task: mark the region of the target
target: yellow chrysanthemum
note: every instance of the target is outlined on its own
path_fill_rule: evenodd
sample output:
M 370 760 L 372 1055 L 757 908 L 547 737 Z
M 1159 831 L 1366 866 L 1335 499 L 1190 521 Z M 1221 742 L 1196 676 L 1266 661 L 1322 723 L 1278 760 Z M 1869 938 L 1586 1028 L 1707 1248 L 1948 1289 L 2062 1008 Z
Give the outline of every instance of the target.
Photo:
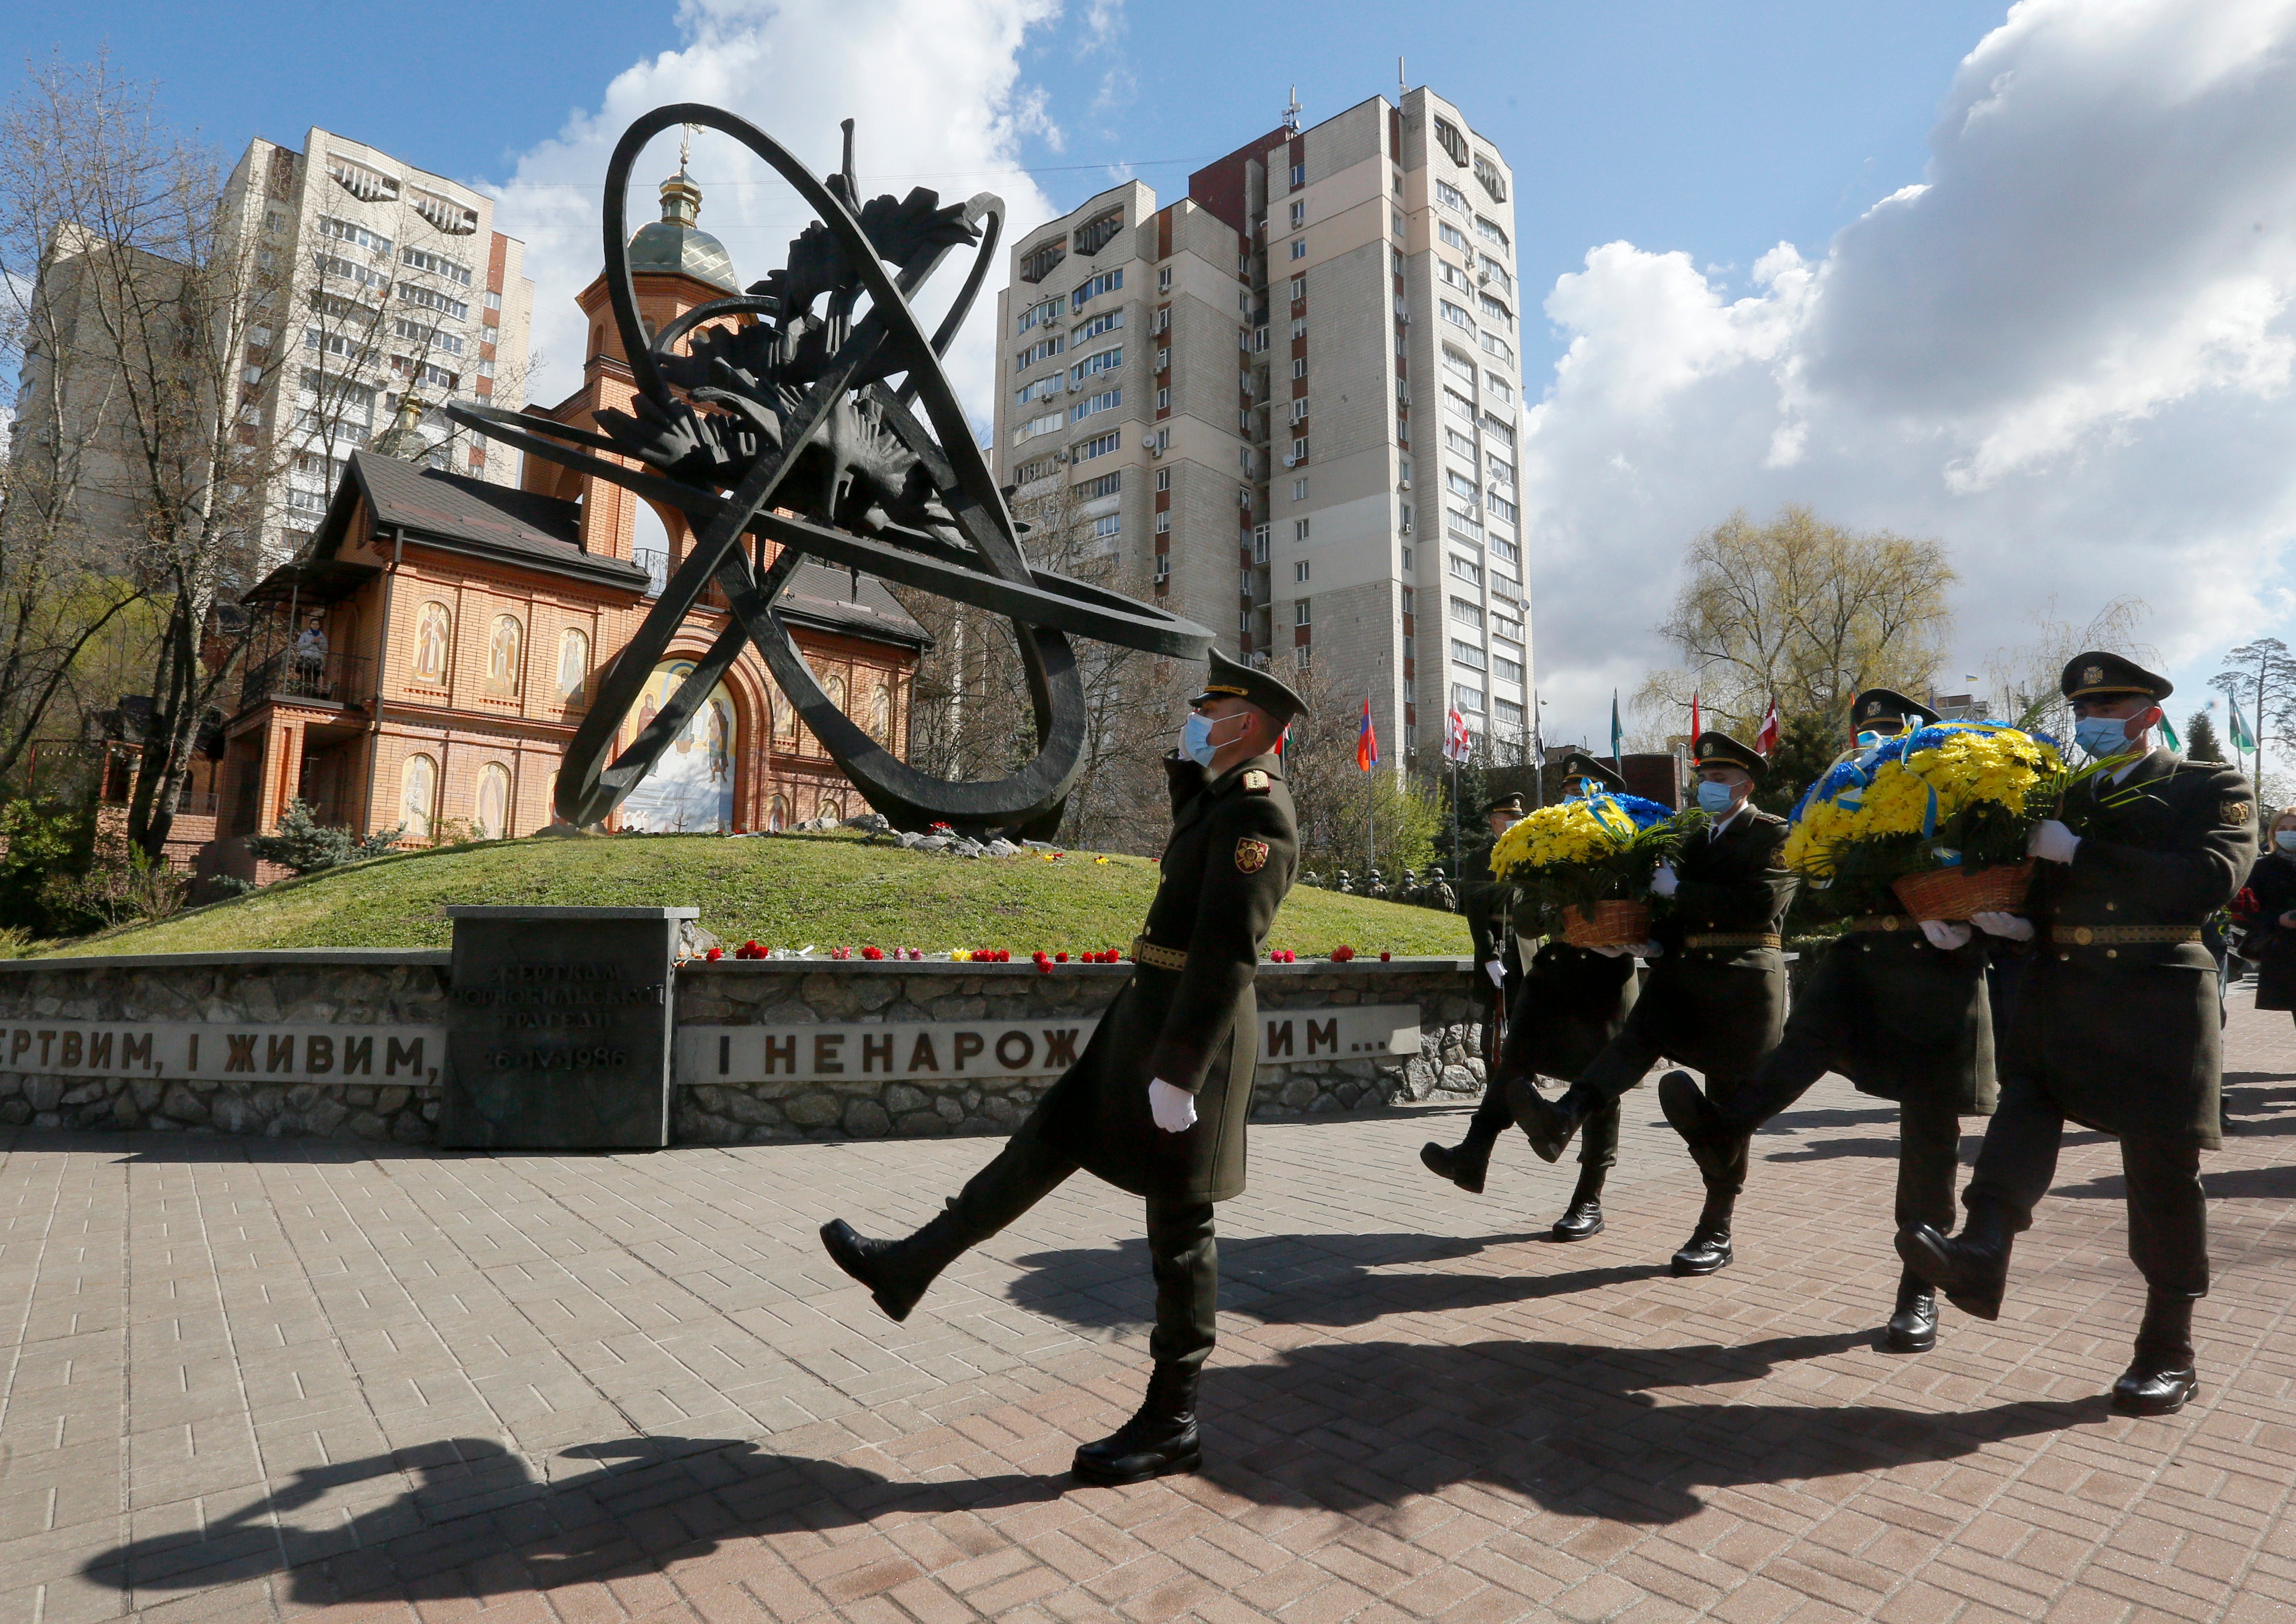
M 1952 732 L 1939 744 L 1877 767 L 1868 785 L 1842 791 L 1833 802 L 1814 801 L 1805 808 L 1786 842 L 1783 861 L 1800 872 L 1823 874 L 1832 870 L 1835 848 L 1845 841 L 1931 831 L 1974 804 L 1988 801 L 2021 815 L 2030 794 L 2052 783 L 2062 765 L 2056 750 L 2020 731 L 2001 730 Z

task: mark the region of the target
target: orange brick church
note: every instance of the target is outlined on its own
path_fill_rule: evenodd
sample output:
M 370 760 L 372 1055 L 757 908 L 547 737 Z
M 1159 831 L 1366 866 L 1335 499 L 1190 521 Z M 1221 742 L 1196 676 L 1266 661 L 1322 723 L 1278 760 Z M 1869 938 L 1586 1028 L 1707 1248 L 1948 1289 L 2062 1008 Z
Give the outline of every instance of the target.
M 416 406 L 402 401 L 399 428 L 351 457 L 321 526 L 301 552 L 247 595 L 249 612 L 267 616 L 225 726 L 215 839 L 199 853 L 200 871 L 258 878 L 243 837 L 269 830 L 299 796 L 325 822 L 368 833 L 404 824 L 406 844 L 527 835 L 552 822 L 553 780 L 597 674 L 636 630 L 692 541 L 684 520 L 611 484 L 529 457 L 521 490 L 485 483 L 387 455 L 408 447 Z M 865 809 L 857 792 L 796 717 L 753 649 L 747 649 L 687 732 L 617 812 L 614 829 L 750 832 Z M 809 564 L 798 569 L 779 606 L 829 697 L 889 749 L 906 756 L 912 680 L 929 637 L 875 579 Z M 682 174 L 663 185 L 664 217 L 635 234 L 630 253 L 641 311 L 653 330 L 695 305 L 739 291 L 724 247 L 694 226 L 701 194 Z M 602 275 L 578 297 L 591 325 L 582 388 L 538 414 L 589 429 L 601 408 L 629 408 L 636 391 L 611 318 Z M 726 623 L 716 589 L 693 611 L 619 738 L 627 745 Z

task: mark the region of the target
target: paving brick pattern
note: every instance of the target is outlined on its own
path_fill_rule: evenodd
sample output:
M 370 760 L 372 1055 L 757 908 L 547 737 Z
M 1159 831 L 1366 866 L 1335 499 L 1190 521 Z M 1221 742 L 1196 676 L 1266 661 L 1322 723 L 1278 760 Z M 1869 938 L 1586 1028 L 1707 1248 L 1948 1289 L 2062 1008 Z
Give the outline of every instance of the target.
M 1689 1163 L 1637 1092 L 1604 1234 L 1567 1249 L 1543 1239 L 1571 1177 L 1504 1144 L 1487 1196 L 1470 1199 L 1423 1173 L 1416 1145 L 1462 1127 L 1457 1109 L 1254 1128 L 1251 1191 L 1223 1207 L 1224 1336 L 1206 1379 L 1209 1472 L 1127 1489 L 1080 1489 L 1063 1475 L 1072 1448 L 1128 1414 L 1143 1382 L 1148 1295 L 1136 1203 L 1082 1177 L 950 1275 L 906 1326 L 893 1327 L 819 1253 L 813 1230 L 832 1214 L 883 1234 L 915 1224 L 995 1148 L 980 1139 L 681 1150 L 617 1158 L 441 1156 L 332 1144 L 23 1134 L 0 1144 L 0 1305 L 9 1350 L 0 1398 L 0 1620 L 259 1619 L 324 1608 L 350 1618 L 957 1620 L 2248 1620 L 2296 1617 L 2291 1250 L 2296 1247 L 2296 1026 L 2235 1005 L 2227 1062 L 2242 1133 L 2208 1167 L 2218 1288 L 2200 1313 L 2203 1396 L 2180 1417 L 2133 1422 L 2104 1407 L 2140 1313 L 2110 1142 L 2073 1135 L 1997 1325 L 1948 1314 L 1939 1349 L 1916 1358 L 1876 1350 L 1897 1271 L 1887 1233 L 1894 1134 L 1890 1113 L 1831 1079 L 1760 1141 L 1734 1268 L 1699 1282 L 1661 1272 L 1698 1205 Z

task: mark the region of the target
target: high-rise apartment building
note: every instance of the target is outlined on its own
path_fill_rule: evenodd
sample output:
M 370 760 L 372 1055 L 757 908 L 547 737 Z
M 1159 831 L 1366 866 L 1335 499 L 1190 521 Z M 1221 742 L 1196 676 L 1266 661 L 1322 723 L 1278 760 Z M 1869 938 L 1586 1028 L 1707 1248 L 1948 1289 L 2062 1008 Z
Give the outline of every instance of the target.
M 300 152 L 259 138 L 250 143 L 226 185 L 226 220 L 257 250 L 242 256 L 257 284 L 250 292 L 277 317 L 259 324 L 249 359 L 249 425 L 279 448 L 275 492 L 265 506 L 263 555 L 269 562 L 293 554 L 319 526 L 349 454 L 392 423 L 401 396 L 412 391 L 425 408 L 421 425 L 430 465 L 511 487 L 520 480 L 517 454 L 452 428 L 442 409 L 454 398 L 517 409 L 525 404 L 533 284 L 522 273 L 523 243 L 492 230 L 492 199 L 347 137 L 313 127 Z
M 1258 660 L 1282 652 L 1312 665 L 1322 690 L 1352 708 L 1367 699 L 1382 737 L 1436 759 L 1447 709 L 1456 707 L 1477 735 L 1518 749 L 1530 728 L 1529 614 L 1517 496 L 1521 380 L 1512 170 L 1455 107 L 1423 87 L 1393 103 L 1376 97 L 1306 129 L 1288 122 L 1191 176 L 1186 197 L 1160 209 L 1152 188 L 1128 182 L 1016 241 L 998 311 L 1000 362 L 994 464 L 1022 503 L 1067 489 L 1078 524 L 1163 605 L 1212 627 L 1230 652 Z

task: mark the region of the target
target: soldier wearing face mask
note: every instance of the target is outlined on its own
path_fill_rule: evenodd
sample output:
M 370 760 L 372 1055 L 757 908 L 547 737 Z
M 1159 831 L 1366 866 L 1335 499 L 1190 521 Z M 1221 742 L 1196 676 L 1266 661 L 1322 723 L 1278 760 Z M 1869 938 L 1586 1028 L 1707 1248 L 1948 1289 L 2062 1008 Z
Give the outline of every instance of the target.
M 903 1241 L 872 1240 L 836 1219 L 820 1232 L 830 1255 L 895 1321 L 905 1319 L 936 1276 L 960 1254 L 1005 1227 L 1080 1168 L 1145 1201 L 1148 1251 L 1157 1289 L 1152 1371 L 1143 1407 L 1115 1435 L 1078 1448 L 1072 1470 L 1091 1483 L 1129 1483 L 1201 1464 L 1195 1400 L 1201 1367 L 1214 1341 L 1217 1282 L 1214 1203 L 1242 1193 L 1258 1034 L 1253 981 L 1266 935 L 1298 867 L 1294 812 L 1275 749 L 1302 701 L 1267 672 L 1243 666 L 1213 651 L 1205 690 L 1194 700 L 1177 754 L 1166 759 L 1174 823 L 1130 978 L 1101 1019 L 1081 1058 L 1053 1085 L 999 1154 L 923 1228 Z
M 2210 1282 L 2200 1152 L 2219 1145 L 2220 1026 L 2216 964 L 2202 941 L 2202 924 L 2237 893 L 2255 858 L 2255 805 L 2249 783 L 2234 766 L 2185 760 L 2151 744 L 2170 684 L 2120 655 L 2095 651 L 2076 656 L 2063 670 L 2061 689 L 2074 709 L 2077 741 L 2097 767 L 2066 792 L 2060 815 L 2035 829 L 2028 848 L 2038 863 L 2025 918 L 1977 915 L 1978 928 L 2035 943 L 2000 1052 L 2001 1096 L 1964 1198 L 1967 1217 L 1960 1235 L 1948 1238 L 1927 1222 L 1900 1229 L 1897 1246 L 1906 1263 L 1964 1311 L 1991 1321 L 2000 1313 L 2014 1234 L 2030 1226 L 2035 1206 L 2053 1184 L 2062 1129 L 2068 1119 L 2118 1138 L 2126 1180 L 2129 1254 L 2147 1283 L 2147 1305 L 2130 1365 L 2113 1386 L 2113 1407 L 2126 1414 L 2161 1415 L 2178 1410 L 2198 1389 L 2191 1316 Z
M 1483 1192 L 1491 1149 L 1513 1118 L 1507 1081 L 1544 1075 L 1571 1081 L 1622 1029 L 1636 992 L 1636 960 L 1629 955 L 1604 956 L 1557 939 L 1541 942 L 1512 996 L 1503 1046 L 1488 1070 L 1486 1090 L 1462 1143 L 1454 1147 L 1430 1141 L 1419 1152 L 1423 1165 L 1472 1194 Z M 1578 1182 L 1564 1214 L 1551 1228 L 1554 1239 L 1570 1243 L 1588 1238 L 1603 1228 L 1600 1198 L 1608 1171 L 1616 1161 L 1620 1116 L 1615 1100 L 1591 1113 L 1583 1135 Z M 1624 791 L 1624 780 L 1613 768 L 1575 750 L 1562 766 L 1566 796 Z M 1521 815 L 1518 800 L 1509 810 L 1509 822 Z
M 1961 1115 L 1991 1113 L 1996 1095 L 1993 1032 L 1985 982 L 1988 952 L 1969 924 L 1911 918 L 1886 882 L 1838 880 L 1815 895 L 1847 923 L 1794 994 L 1783 1039 L 1751 1079 L 1726 1103 L 1702 1093 L 1685 1071 L 1670 1071 L 1660 1080 L 1662 1110 L 1703 1167 L 1718 1161 L 1832 1071 L 1847 1075 L 1859 1091 L 1898 1103 L 1901 1113 L 1895 1223 L 1950 1225 L 1954 1211 Z M 1841 758 L 1851 760 L 1884 742 L 1937 720 L 1935 713 L 1898 693 L 1876 688 L 1858 694 L 1851 705 L 1858 746 Z M 1894 1351 L 1923 1352 L 1934 1345 L 1937 1322 L 1934 1292 L 1909 1268 L 1902 1276 L 1884 1342 Z
M 1652 894 L 1670 903 L 1654 940 L 1631 951 L 1654 962 L 1622 1029 L 1559 1099 L 1549 1103 L 1525 1079 L 1510 1081 L 1507 1096 L 1537 1154 L 1556 1161 L 1572 1136 L 1641 1080 L 1656 1061 L 1668 1056 L 1705 1072 L 1710 1097 L 1726 1104 L 1755 1073 L 1781 1036 L 1787 997 L 1781 927 L 1797 882 L 1779 859 L 1788 824 L 1752 806 L 1748 797 L 1767 764 L 1760 754 L 1725 734 L 1710 730 L 1693 742 L 1698 804 L 1712 819 L 1710 830 L 1691 835 L 1676 862 L 1658 871 Z M 1693 1235 L 1671 1259 L 1674 1274 L 1710 1275 L 1731 1263 L 1734 1204 L 1746 1176 L 1749 1142 L 1740 1136 L 1702 1162 L 1707 1198 Z
M 2273 821 L 2260 857 L 2234 906 L 2241 931 L 2240 956 L 2257 965 L 2256 1008 L 2263 1011 L 2296 1011 L 2296 808 L 2281 811 Z

